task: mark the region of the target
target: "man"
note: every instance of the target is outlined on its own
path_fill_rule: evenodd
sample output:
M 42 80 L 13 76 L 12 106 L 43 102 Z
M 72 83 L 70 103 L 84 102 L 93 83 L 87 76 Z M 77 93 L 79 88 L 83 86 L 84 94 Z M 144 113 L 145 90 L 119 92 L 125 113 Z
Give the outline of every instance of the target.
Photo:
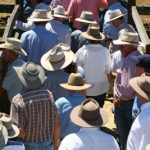
M 127 142 L 127 150 L 145 150 L 145 149 L 147 145 L 150 141 L 150 137 L 149 132 L 150 128 L 149 123 L 150 125 L 150 115 L 149 117 L 150 111 L 150 75 L 149 73 L 145 73 L 138 77 L 132 78 L 129 82 L 129 83 L 139 97 L 143 104 L 141 107 L 141 111 L 134 121 L 129 134 Z
M 13 123 L 17 125 L 20 131 L 20 133 L 18 137 L 18 139 L 24 143 L 26 149 L 48 149 L 52 150 L 52 143 L 53 145 L 55 150 L 57 149 L 60 128 L 59 127 L 59 121 L 56 108 L 54 101 L 54 99 L 52 93 L 48 90 L 43 88 L 43 85 L 46 79 L 44 70 L 41 66 L 33 64 L 34 63 L 27 63 L 22 66 L 22 67 L 18 69 L 17 73 L 19 78 L 22 83 L 26 88 L 23 90 L 13 98 L 11 106 L 11 115 Z
M 74 57 L 74 53 L 71 51 L 70 46 L 67 45 L 63 43 L 60 43 L 54 47 L 45 54 L 42 56 L 41 60 L 41 64 L 43 68 L 47 70 L 46 74 L 47 78 L 47 82 L 46 80 L 45 85 L 46 88 L 51 90 L 54 96 L 55 100 L 59 99 L 57 98 L 68 96 L 69 92 L 65 89 L 61 88 L 59 84 L 67 82 L 69 74 L 65 72 L 64 73 L 64 68 L 65 68 L 70 64 L 72 63 Z
M 93 13 L 88 11 L 82 11 L 81 16 L 80 14 L 80 18 L 76 18 L 75 20 L 79 22 L 80 22 L 81 26 L 80 30 L 76 30 L 71 33 L 71 50 L 72 48 L 73 52 L 78 52 L 76 51 L 84 45 L 87 44 L 87 39 L 82 36 L 81 34 L 82 32 L 86 32 L 88 28 L 89 25 L 92 24 L 97 24 L 96 20 L 95 22 L 93 18 Z
M 114 87 L 114 92 L 115 104 L 114 102 L 115 108 L 115 120 L 117 128 L 117 131 L 120 137 L 121 144 L 123 148 L 124 149 L 125 149 L 127 137 L 132 123 L 132 109 L 135 93 L 132 89 L 128 82 L 132 78 L 136 76 L 137 76 L 136 68 L 136 64 L 138 56 L 142 54 L 136 49 L 142 44 L 140 44 L 138 34 L 135 32 L 128 32 L 128 31 L 124 29 L 119 32 L 119 38 L 118 40 L 114 40 L 113 43 L 115 45 L 120 45 L 120 51 L 118 51 L 113 54 L 112 67 L 112 75 L 117 78 L 115 78 Z
M 61 139 L 62 139 L 66 136 L 71 133 L 75 133 L 75 132 L 79 131 L 80 128 L 78 126 L 74 125 L 70 119 L 70 114 L 73 108 L 81 104 L 86 98 L 84 96 L 85 90 L 91 87 L 91 85 L 86 83 L 84 83 L 84 80 L 82 76 L 78 73 L 71 73 L 68 79 L 68 82 L 66 83 L 62 83 L 59 85 L 63 88 L 67 89 L 69 92 L 69 96 L 59 98 L 55 103 L 59 112 L 61 123 Z
M 140 55 L 137 60 L 136 67 L 137 72 L 139 76 L 145 72 L 148 73 L 150 73 L 150 55 L 146 54 L 142 55 Z M 143 104 L 141 100 L 140 100 L 138 96 L 136 96 L 133 104 L 132 113 L 132 117 L 135 118 L 136 118 L 136 117 L 140 111 L 141 105 Z
M 119 147 L 116 141 L 112 136 L 105 133 L 100 130 L 99 127 L 103 125 L 107 122 L 108 118 L 107 114 L 104 110 L 100 108 L 98 103 L 93 99 L 88 99 L 84 101 L 83 100 L 82 104 L 74 108 L 73 109 L 70 116 L 72 122 L 77 125 L 81 127 L 83 127 L 76 133 L 74 133 L 70 134 L 64 138 L 60 145 L 59 150 L 67 150 L 65 149 L 74 150 L 101 150 L 119 150 Z
M 33 62 L 36 64 L 40 64 L 40 60 L 42 55 L 46 53 L 46 52 L 57 44 L 59 43 L 59 41 L 57 35 L 53 33 L 46 30 L 45 27 L 46 23 L 50 20 L 48 11 L 42 10 L 35 10 L 32 14 L 29 19 L 30 20 L 34 22 L 35 26 L 33 29 L 23 33 L 21 37 L 22 45 L 23 49 L 24 48 L 28 55 L 24 60 L 25 60 L 28 62 Z
M 0 48 L 2 51 L 2 58 L 5 63 L 8 67 L 7 66 L 7 70 L 5 74 L 4 79 L 2 83 L 2 94 L 4 88 L 7 92 L 7 96 L 8 94 L 9 101 L 12 101 L 12 98 L 21 91 L 24 87 L 22 83 L 20 81 L 17 75 L 16 70 L 16 69 L 21 67 L 24 63 L 24 61 L 19 58 L 19 54 L 20 55 L 26 56 L 26 52 L 22 49 L 22 45 L 21 41 L 15 38 L 7 38 L 3 44 L 0 44 Z M 4 100 L 7 101 L 7 99 Z M 7 107 L 6 105 L 5 107 Z
M 74 29 L 80 29 L 80 23 L 75 20 L 77 18 L 79 18 L 83 10 L 84 11 L 89 11 L 93 13 L 94 21 L 95 19 L 97 23 L 99 20 L 99 11 L 100 7 L 103 8 L 107 8 L 108 5 L 106 0 L 97 0 L 94 2 L 90 0 L 86 1 L 88 0 L 81 0 L 75 1 L 77 0 L 71 0 L 70 3 L 70 4 L 67 11 L 69 16 L 71 17 L 71 19 L 73 26 Z
M 101 33 L 99 31 L 99 27 L 96 25 L 90 25 L 87 31 L 88 32 L 83 32 L 81 35 L 87 39 L 89 43 L 88 45 L 85 45 L 77 51 L 76 55 L 76 59 L 77 65 L 82 67 L 84 71 L 84 77 L 86 82 L 91 84 L 93 86 L 89 89 L 87 89 L 87 96 L 93 98 L 99 103 L 100 107 L 103 107 L 105 98 L 106 98 L 106 93 L 107 93 L 109 88 L 109 84 L 108 77 L 110 73 L 110 54 L 107 48 L 106 48 L 100 44 L 100 40 L 101 41 L 106 37 Z
M 52 15 L 53 17 L 53 19 L 49 21 L 46 25 L 46 29 L 49 31 L 54 33 L 57 34 L 58 37 L 60 42 L 63 43 L 64 43 L 70 46 L 71 44 L 71 33 L 69 27 L 66 25 L 64 23 L 65 20 L 69 18 L 66 15 L 65 10 L 63 6 L 58 5 L 55 9 L 54 7 L 54 14 Z
M 119 32 L 120 30 L 125 29 L 129 31 L 130 32 L 135 32 L 135 29 L 130 25 L 125 22 L 124 21 L 124 17 L 128 14 L 124 14 L 119 10 L 121 9 L 115 9 L 117 10 L 113 10 L 110 12 L 110 16 L 109 19 L 107 23 L 110 23 L 110 25 L 106 25 L 103 30 L 104 35 L 108 38 L 108 41 L 109 39 L 111 43 L 111 40 L 117 40 L 119 36 Z M 120 49 L 119 48 L 119 47 L 115 45 L 113 45 L 112 42 L 109 46 L 110 52 L 112 53 Z

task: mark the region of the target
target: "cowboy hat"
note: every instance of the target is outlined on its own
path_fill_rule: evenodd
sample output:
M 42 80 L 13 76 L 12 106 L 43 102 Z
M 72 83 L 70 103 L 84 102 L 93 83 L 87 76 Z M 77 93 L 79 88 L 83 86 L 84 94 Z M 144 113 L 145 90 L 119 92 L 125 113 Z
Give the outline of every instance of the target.
M 69 82 L 60 84 L 60 86 L 68 90 L 76 91 L 80 90 L 84 90 L 90 88 L 91 86 L 91 84 L 88 84 L 84 83 L 83 77 L 82 77 L 80 73 L 71 73 L 68 79 L 68 81 Z
M 1 44 L 0 45 L 0 49 L 3 49 L 1 50 L 6 49 L 7 49 L 12 51 L 18 54 L 25 55 L 26 57 L 27 54 L 26 53 L 22 48 L 22 44 L 21 40 L 18 39 L 13 37 L 9 37 L 11 38 L 6 38 L 5 43 Z
M 55 17 L 59 18 L 68 19 L 69 18 L 66 14 L 64 7 L 60 5 L 58 5 L 58 6 L 54 8 L 54 11 L 52 16 Z
M 27 19 L 32 21 L 35 22 L 47 22 L 51 20 L 52 19 L 51 16 L 50 12 L 45 9 L 38 9 L 34 10 L 30 17 Z
M 76 18 L 75 20 L 79 22 L 90 24 L 97 24 L 97 22 L 93 20 L 93 13 L 89 11 L 82 11 L 81 16 L 80 14 L 80 18 Z
M 13 124 L 12 125 L 12 120 L 10 116 L 4 113 L 0 113 L 0 120 L 6 128 L 8 132 L 8 138 L 13 138 L 18 136 L 19 134 L 19 130 L 17 126 Z
M 81 35 L 85 38 L 89 40 L 99 41 L 104 40 L 105 36 L 101 33 L 100 34 L 100 29 L 98 25 L 90 24 L 87 30 L 87 32 L 82 32 Z
M 69 46 L 63 43 L 60 43 L 57 45 L 45 54 L 42 56 L 41 61 L 41 65 L 47 70 L 51 71 L 58 70 L 62 69 L 66 67 L 73 61 L 74 55 L 74 54 L 71 50 Z
M 129 83 L 130 85 L 135 91 L 137 93 L 144 98 L 148 100 L 150 100 L 150 73 L 146 73 L 142 74 L 140 77 L 136 77 L 129 80 Z
M 18 68 L 17 71 L 16 71 L 19 78 L 23 85 L 29 89 L 36 89 L 40 87 L 44 82 L 46 80 L 45 73 L 44 69 L 40 66 L 30 62 L 29 63 L 25 63 L 23 66 Z
M 108 117 L 106 112 L 101 108 L 100 109 L 99 105 L 94 99 L 90 98 L 82 102 L 82 104 L 74 108 L 71 113 L 70 117 L 72 122 L 81 127 L 90 128 L 99 127 L 103 125 L 108 121 Z
M 127 14 L 123 14 L 120 10 L 121 9 L 117 9 L 111 12 L 109 17 L 109 21 L 106 22 L 110 22 L 117 19 L 126 15 Z
M 0 149 L 1 149 L 7 144 L 8 138 L 8 133 L 6 128 L 2 123 L 0 120 Z
M 113 40 L 113 44 L 116 45 L 130 45 L 137 46 L 141 46 L 141 42 L 139 42 L 139 37 L 137 32 L 130 32 L 126 29 L 123 29 L 119 32 L 119 36 L 118 40 Z

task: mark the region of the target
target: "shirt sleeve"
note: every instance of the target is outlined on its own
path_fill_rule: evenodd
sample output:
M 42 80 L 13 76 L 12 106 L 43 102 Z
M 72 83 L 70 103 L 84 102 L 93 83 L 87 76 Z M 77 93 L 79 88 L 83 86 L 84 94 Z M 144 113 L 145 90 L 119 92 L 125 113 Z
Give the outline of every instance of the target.
M 105 71 L 108 75 L 110 73 L 110 69 L 111 61 L 111 56 L 108 49 L 106 49 L 106 61 L 107 59 L 105 66 Z
M 83 69 L 83 63 L 84 65 L 83 60 L 82 48 L 78 50 L 76 54 L 76 62 L 77 66 L 81 66 Z

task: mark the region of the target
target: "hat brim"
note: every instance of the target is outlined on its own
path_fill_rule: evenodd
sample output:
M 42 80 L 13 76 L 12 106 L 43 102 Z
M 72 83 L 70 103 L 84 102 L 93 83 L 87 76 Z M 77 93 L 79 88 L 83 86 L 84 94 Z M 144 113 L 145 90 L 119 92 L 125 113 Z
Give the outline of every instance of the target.
M 47 22 L 51 20 L 51 18 L 44 19 L 36 18 L 28 18 L 28 20 L 30 20 L 34 22 Z
M 43 67 L 44 68 L 47 70 L 52 71 L 64 69 L 66 67 L 72 62 L 74 57 L 74 53 L 70 50 L 64 50 L 63 53 L 64 51 L 64 56 L 65 56 L 63 60 L 59 62 L 55 63 L 51 63 L 49 60 L 49 55 L 50 51 L 42 56 L 41 60 L 41 64 Z
M 7 144 L 8 138 L 8 134 L 7 130 L 5 126 L 3 126 L 2 129 L 2 134 L 1 132 L 2 136 L 0 136 L 0 149 L 1 149 Z
M 82 86 L 76 86 L 68 85 L 67 83 L 64 83 L 60 84 L 60 86 L 68 90 L 77 91 L 83 90 L 87 89 L 91 87 L 91 84 L 85 84 Z
M 75 124 L 81 127 L 88 128 L 93 128 L 102 126 L 107 123 L 108 119 L 108 115 L 107 114 L 104 110 L 100 109 L 99 112 L 99 118 L 93 121 L 88 120 L 84 120 L 80 117 L 79 117 L 78 113 L 81 106 L 76 106 L 78 107 L 75 107 L 72 111 L 70 115 L 71 121 Z
M 69 17 L 64 15 L 54 14 L 51 16 L 54 17 L 65 19 L 69 19 Z
M 148 100 L 150 100 L 150 94 L 145 93 L 140 87 L 138 84 L 138 79 L 141 77 L 136 77 L 129 80 L 130 87 L 131 86 L 133 88 L 136 93 L 137 93 L 141 96 Z
M 16 53 L 20 55 L 28 56 L 27 55 L 27 54 L 24 49 L 21 48 L 20 51 L 16 50 L 11 47 L 7 47 L 9 46 L 5 43 L 1 44 L 0 45 L 0 50 L 6 49 L 11 50 Z
M 105 35 L 101 33 L 100 34 L 98 37 L 94 37 L 88 34 L 86 33 L 88 32 L 82 32 L 81 35 L 85 38 L 89 40 L 100 41 L 104 40 L 105 39 Z
M 123 14 L 121 15 L 120 15 L 112 19 L 111 19 L 105 23 L 113 22 L 111 21 L 113 21 L 126 15 L 128 14 Z
M 20 132 L 17 126 L 13 124 L 12 125 L 12 130 L 8 131 L 8 137 L 9 139 L 14 138 L 18 136 Z
M 44 70 L 40 68 L 42 67 L 38 66 L 37 65 L 39 72 L 39 74 L 37 79 L 35 80 L 37 81 L 30 81 L 26 80 L 23 76 L 23 72 L 24 68 L 22 67 L 17 68 L 16 71 L 17 74 L 22 84 L 29 89 L 36 89 L 40 87 L 44 83 L 46 79 Z
M 84 19 L 78 18 L 74 19 L 79 22 L 90 24 L 97 24 L 97 22 L 95 21 L 89 21 Z
M 141 43 L 140 42 L 134 43 L 133 43 L 122 41 L 119 39 L 117 40 L 113 40 L 113 44 L 116 45 L 130 45 L 137 46 L 141 46 Z

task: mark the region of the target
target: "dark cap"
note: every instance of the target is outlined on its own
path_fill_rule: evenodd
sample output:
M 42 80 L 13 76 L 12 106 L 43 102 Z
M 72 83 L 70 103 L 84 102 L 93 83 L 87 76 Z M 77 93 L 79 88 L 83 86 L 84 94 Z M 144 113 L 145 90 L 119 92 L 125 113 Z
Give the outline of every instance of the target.
M 142 67 L 145 69 L 145 72 L 150 72 L 150 55 L 146 54 L 138 56 L 137 62 L 137 66 Z

